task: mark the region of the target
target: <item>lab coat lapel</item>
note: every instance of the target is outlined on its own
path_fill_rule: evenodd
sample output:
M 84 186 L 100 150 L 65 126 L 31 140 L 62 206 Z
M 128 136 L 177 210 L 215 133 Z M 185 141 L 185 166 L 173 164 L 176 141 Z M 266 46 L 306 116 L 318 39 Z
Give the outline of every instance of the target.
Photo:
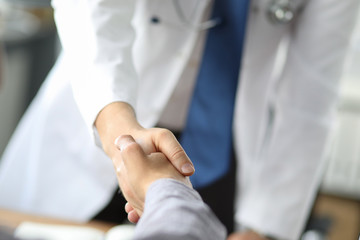
M 145 126 L 152 126 L 158 121 L 161 111 L 163 110 L 188 62 L 196 42 L 201 31 L 192 27 L 200 24 L 203 20 L 206 8 L 210 2 L 209 0 L 183 0 L 179 1 L 178 10 L 172 0 L 153 0 L 149 1 L 142 1 L 139 10 L 136 14 L 134 24 L 138 37 L 134 47 L 134 57 L 138 74 L 140 79 L 137 109 L 139 121 Z M 189 17 L 189 22 L 185 21 L 179 17 L 179 10 Z

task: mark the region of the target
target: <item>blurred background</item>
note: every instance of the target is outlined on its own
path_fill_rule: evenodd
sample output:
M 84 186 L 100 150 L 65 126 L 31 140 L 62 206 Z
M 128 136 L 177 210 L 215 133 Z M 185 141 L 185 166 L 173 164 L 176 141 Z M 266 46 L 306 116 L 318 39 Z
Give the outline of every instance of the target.
M 345 69 L 341 82 L 341 95 L 338 107 L 337 120 L 332 133 L 332 142 L 327 159 L 327 165 L 319 195 L 314 207 L 313 213 L 308 225 L 309 233 L 306 239 L 357 239 L 360 231 L 360 17 L 351 42 L 346 62 Z M 49 0 L 0 0 L 0 157 L 18 122 L 54 63 L 59 52 L 60 48 Z M 315 228 L 317 232 L 310 231 Z
M 0 115 L 0 156 L 19 120 L 32 99 L 54 63 L 58 50 L 58 42 L 52 11 L 49 0 L 0 0 L 0 49 L 1 53 L 0 58 Z

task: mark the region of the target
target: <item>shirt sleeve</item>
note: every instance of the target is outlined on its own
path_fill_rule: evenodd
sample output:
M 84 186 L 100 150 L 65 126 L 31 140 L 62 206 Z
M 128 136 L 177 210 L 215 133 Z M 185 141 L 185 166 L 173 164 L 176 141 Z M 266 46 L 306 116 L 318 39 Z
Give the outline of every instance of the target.
M 55 13 L 55 19 L 59 35 L 63 49 L 64 61 L 67 65 L 73 65 L 70 80 L 76 102 L 89 130 L 93 134 L 93 125 L 96 118 L 101 109 L 112 102 L 121 101 L 126 102 L 135 107 L 138 80 L 134 67 L 132 56 L 132 48 L 135 37 L 135 34 L 131 22 L 134 15 L 135 4 L 135 0 L 53 0 L 52 3 Z
M 138 240 L 145 239 L 167 240 L 186 239 L 204 239 L 213 240 L 226 239 L 226 230 L 207 205 L 202 200 L 199 194 L 194 190 L 175 180 L 169 179 L 162 179 L 155 182 L 149 187 L 146 198 L 144 212 L 136 227 L 134 239 Z

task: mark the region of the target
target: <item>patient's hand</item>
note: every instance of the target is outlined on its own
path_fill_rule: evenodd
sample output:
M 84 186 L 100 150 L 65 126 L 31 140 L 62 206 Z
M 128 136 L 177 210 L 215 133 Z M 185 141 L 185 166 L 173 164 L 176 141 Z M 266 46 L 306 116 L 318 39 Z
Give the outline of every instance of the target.
M 191 184 L 189 178 L 184 176 L 180 173 L 175 168 L 168 160 L 165 155 L 159 152 L 146 155 L 140 145 L 136 143 L 132 137 L 128 135 L 123 135 L 116 139 L 115 143 L 120 151 L 116 153 L 120 156 L 115 158 L 114 166 L 116 167 L 117 176 L 120 187 L 129 204 L 127 204 L 126 209 L 130 221 L 136 222 L 143 211 L 145 198 L 148 187 L 155 181 L 162 178 L 171 178 L 182 182 L 191 187 Z

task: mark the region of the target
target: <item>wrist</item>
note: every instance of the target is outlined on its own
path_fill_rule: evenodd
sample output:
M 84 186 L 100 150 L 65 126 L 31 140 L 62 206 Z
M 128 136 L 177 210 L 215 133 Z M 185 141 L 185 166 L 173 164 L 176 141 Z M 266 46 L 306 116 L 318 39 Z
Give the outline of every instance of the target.
M 104 152 L 111 158 L 116 148 L 114 142 L 117 137 L 121 135 L 132 135 L 137 132 L 143 129 L 137 121 L 136 117 L 135 112 L 132 107 L 128 103 L 122 102 L 114 102 L 104 107 L 99 113 L 95 121 L 95 126 L 98 132 L 102 145 Z

